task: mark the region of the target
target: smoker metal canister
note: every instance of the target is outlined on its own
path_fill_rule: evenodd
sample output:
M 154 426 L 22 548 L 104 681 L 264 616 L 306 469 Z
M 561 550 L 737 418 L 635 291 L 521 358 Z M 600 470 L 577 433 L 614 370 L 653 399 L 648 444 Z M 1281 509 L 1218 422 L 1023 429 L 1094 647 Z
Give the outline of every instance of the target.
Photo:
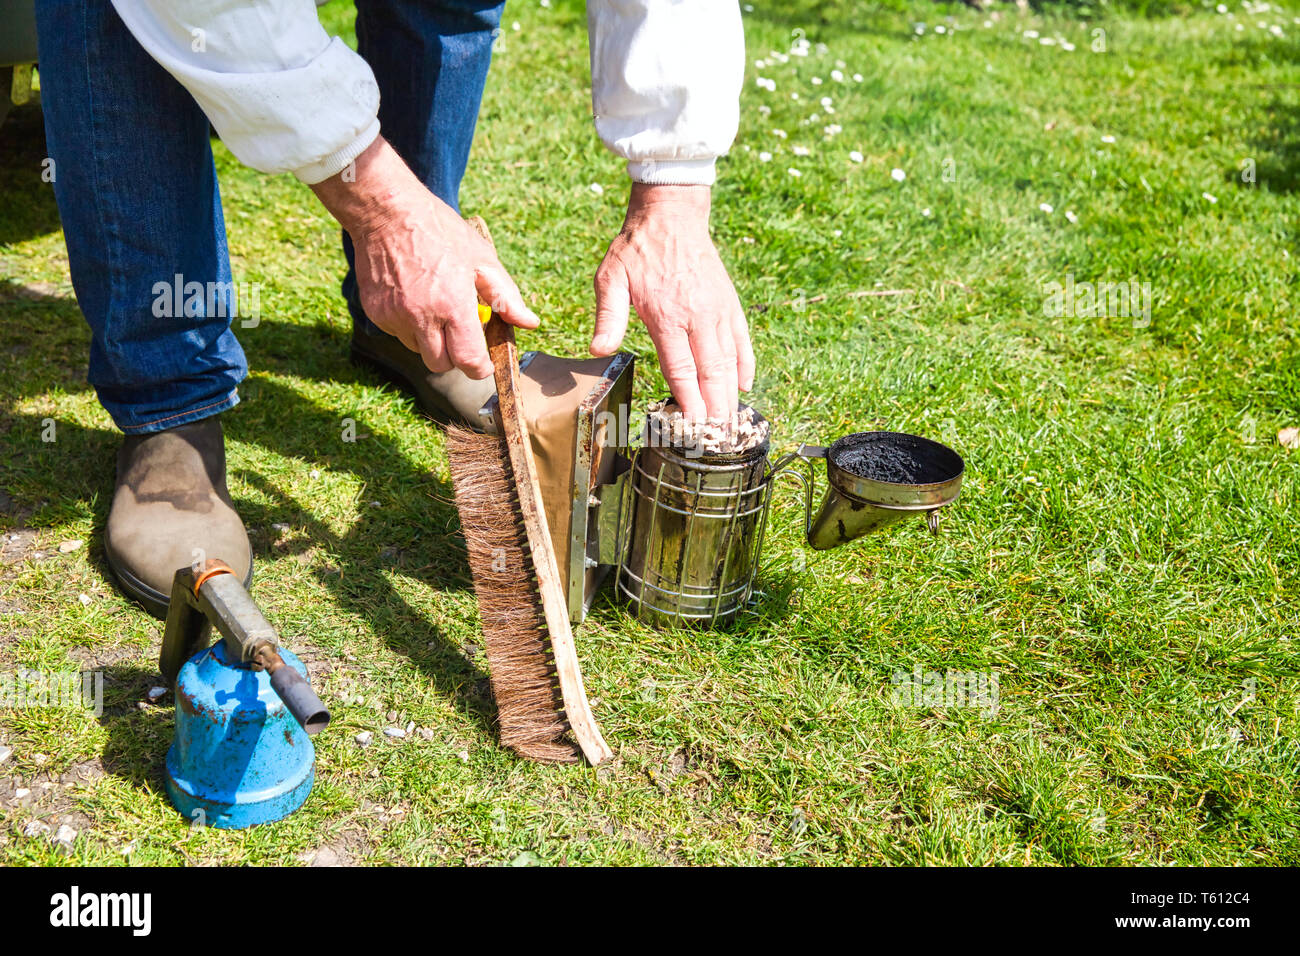
M 744 453 L 707 455 L 668 445 L 651 426 L 629 474 L 631 516 L 627 524 L 627 541 L 619 550 L 625 557 L 616 580 L 619 593 L 632 602 L 641 617 L 661 623 L 727 623 L 747 604 L 757 568 L 770 490 L 768 457 L 769 440 Z

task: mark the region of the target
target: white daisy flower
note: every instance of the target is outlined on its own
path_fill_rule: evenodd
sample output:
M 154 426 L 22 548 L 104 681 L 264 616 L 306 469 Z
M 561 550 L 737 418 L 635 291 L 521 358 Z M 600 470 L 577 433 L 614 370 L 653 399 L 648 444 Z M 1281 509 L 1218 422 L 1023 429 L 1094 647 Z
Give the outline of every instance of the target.
M 1217 204 L 1218 198 L 1207 192 L 1203 192 L 1202 195 L 1203 198 L 1212 204 Z
M 775 80 L 760 76 L 756 78 L 756 85 L 760 88 L 774 92 L 776 88 Z
M 836 69 L 831 71 L 830 78 L 836 82 L 843 82 L 844 77 L 843 71 Z
M 1043 212 L 1047 214 L 1051 214 L 1054 210 L 1052 205 L 1045 202 L 1040 204 L 1039 209 Z
M 832 231 L 832 236 L 838 238 L 842 236 L 842 229 L 836 229 Z
M 1078 220 L 1078 216 L 1074 212 L 1070 210 L 1066 210 L 1064 214 L 1067 220 L 1072 224 L 1077 224 Z
M 935 28 L 935 33 L 942 34 L 946 33 L 946 28 L 942 25 L 937 25 Z
M 797 178 L 802 177 L 802 173 L 796 168 L 791 167 L 786 170 L 789 176 Z
M 801 157 L 810 155 L 811 151 L 810 149 L 804 146 L 794 146 L 792 149 L 793 154 Z
M 832 98 L 828 96 L 820 98 L 820 103 L 822 107 L 827 108 L 831 107 L 833 102 Z
M 1039 37 L 1039 33 L 1034 30 L 1026 30 L 1022 33 L 1024 37 L 1030 39 L 1036 39 Z
M 854 150 L 849 153 L 850 160 L 855 163 L 862 163 L 864 160 L 864 156 L 860 151 Z
M 767 151 L 762 151 L 758 153 L 758 158 L 760 161 L 765 163 L 771 161 L 772 157 L 772 153 Z
M 783 139 L 787 139 L 787 132 L 782 129 L 775 128 L 771 131 L 774 136 Z
M 932 216 L 932 212 L 930 208 L 926 207 L 921 210 L 921 215 L 926 218 L 930 218 Z
M 766 104 L 760 104 L 758 110 L 761 115 L 770 115 L 772 110 L 770 106 Z
M 893 168 L 890 174 L 893 180 L 900 183 L 906 179 L 906 174 L 901 168 Z
M 596 195 L 602 195 L 604 191 L 602 186 L 598 183 L 591 183 L 589 187 L 590 191 Z
M 1101 142 L 1108 144 L 1114 144 L 1116 140 L 1115 136 L 1107 134 L 1101 137 Z
M 815 76 L 811 78 L 811 84 L 817 86 L 822 85 L 823 81 L 820 77 Z
M 855 73 L 853 76 L 853 80 L 858 83 L 863 82 L 863 76 L 859 73 Z
M 842 128 L 839 124 L 832 123 L 824 127 L 824 133 L 828 136 L 833 136 L 843 131 Z

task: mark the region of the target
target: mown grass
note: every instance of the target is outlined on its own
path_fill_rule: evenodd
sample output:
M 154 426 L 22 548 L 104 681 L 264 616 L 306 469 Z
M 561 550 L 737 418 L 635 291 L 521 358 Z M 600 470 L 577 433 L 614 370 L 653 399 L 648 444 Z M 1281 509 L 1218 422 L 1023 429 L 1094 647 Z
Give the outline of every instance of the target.
M 107 671 L 104 718 L 60 711 L 0 710 L 0 741 L 15 752 L 0 769 L 0 861 L 17 863 L 292 863 L 322 855 L 359 863 L 729 863 L 1294 864 L 1300 860 L 1296 809 L 1300 455 L 1274 437 L 1300 421 L 1294 262 L 1298 212 L 1295 11 L 1198 8 L 1183 19 L 1074 18 L 910 5 L 762 3 L 746 15 L 748 63 L 741 132 L 715 193 L 714 234 L 750 313 L 761 370 L 752 401 L 772 419 L 780 448 L 879 425 L 926 434 L 967 457 L 965 492 L 936 540 L 918 522 L 824 555 L 802 549 L 794 489 L 777 501 L 757 613 L 728 633 L 651 630 L 606 600 L 578 633 L 590 693 L 619 761 L 602 771 L 524 765 L 495 746 L 484 659 L 439 434 L 401 398 L 348 365 L 336 229 L 302 186 L 247 171 L 216 147 L 236 274 L 262 284 L 263 324 L 240 334 L 254 371 L 226 423 L 232 487 L 257 549 L 256 597 L 310 667 L 336 721 L 320 739 L 317 791 L 304 809 L 282 824 L 240 833 L 188 828 L 161 793 L 160 768 L 172 727 L 169 703 L 137 707 L 156 678 L 157 625 L 113 590 L 100 550 L 117 436 L 83 380 L 87 336 L 72 298 L 53 199 L 39 178 L 39 122 L 21 114 L 1 131 L 0 474 L 8 556 L 0 578 L 0 666 Z M 461 205 L 488 218 L 504 258 L 546 323 L 524 345 L 582 354 L 592 318 L 591 276 L 622 215 L 624 173 L 593 136 L 581 4 L 508 8 Z M 998 673 L 999 708 L 909 707 L 894 698 L 892 676 L 916 668 Z M 1046 284 L 1074 280 L 1149 282 L 1152 316 L 1045 316 Z M 71 857 L 23 831 L 34 817 L 80 831 Z M 663 393 L 647 335 L 635 327 L 642 399 Z M 324 7 L 331 28 L 349 35 L 350 8 Z M 422 730 L 399 742 L 379 732 L 411 720 Z M 798 29 L 813 47 L 778 63 Z M 359 441 L 343 442 L 344 418 L 355 419 Z M 56 421 L 57 442 L 41 442 L 44 419 Z

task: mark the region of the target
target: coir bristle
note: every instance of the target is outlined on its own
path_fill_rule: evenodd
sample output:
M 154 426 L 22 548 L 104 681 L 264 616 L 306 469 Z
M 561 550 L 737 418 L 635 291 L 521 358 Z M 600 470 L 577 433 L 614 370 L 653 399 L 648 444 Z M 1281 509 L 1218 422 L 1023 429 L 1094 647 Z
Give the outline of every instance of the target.
M 540 603 L 540 597 L 505 442 L 501 437 L 450 426 L 446 433 L 450 469 L 478 603 L 490 672 L 491 689 L 497 706 L 501 742 L 527 758 L 551 762 L 576 762 L 581 751 L 566 736 L 568 729 Z

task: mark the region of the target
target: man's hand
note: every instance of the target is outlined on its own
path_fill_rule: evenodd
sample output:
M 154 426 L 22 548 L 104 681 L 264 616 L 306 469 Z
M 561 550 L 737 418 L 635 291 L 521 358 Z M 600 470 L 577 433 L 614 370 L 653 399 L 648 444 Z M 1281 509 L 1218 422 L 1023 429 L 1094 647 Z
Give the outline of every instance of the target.
M 437 198 L 422 184 L 381 136 L 356 159 L 354 167 L 311 187 L 352 238 L 361 303 L 370 320 L 420 354 L 429 370 L 441 373 L 455 366 L 478 380 L 493 372 L 476 306 L 480 296 L 509 323 L 524 328 L 536 328 L 539 318 L 525 305 L 519 291 L 491 248 L 451 207 Z
M 629 320 L 629 305 L 635 306 L 657 348 L 663 373 L 686 418 L 731 421 L 737 409 L 737 389 L 750 390 L 756 368 L 747 323 L 736 293 L 708 233 L 710 187 L 633 184 L 624 228 L 613 241 L 595 277 L 597 313 L 591 353 L 606 356 L 618 350 Z

